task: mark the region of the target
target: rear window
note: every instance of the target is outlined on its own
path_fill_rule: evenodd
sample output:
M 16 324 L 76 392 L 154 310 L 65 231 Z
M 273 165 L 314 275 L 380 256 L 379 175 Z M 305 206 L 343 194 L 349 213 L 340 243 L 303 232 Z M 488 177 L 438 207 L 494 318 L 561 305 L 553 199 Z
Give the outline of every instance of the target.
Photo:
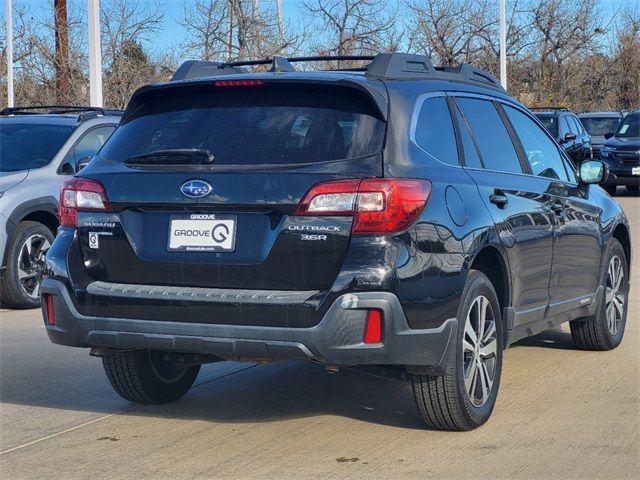
M 19 123 L 11 121 L 0 122 L 0 150 L 1 154 L 0 171 L 8 172 L 40 168 L 49 164 L 57 153 L 73 132 L 74 126 L 67 125 Z
M 557 120 L 555 116 L 544 115 L 540 115 L 536 114 L 537 118 L 542 124 L 554 137 L 558 137 L 558 129 Z
M 590 136 L 603 136 L 606 134 L 615 132 L 620 122 L 620 118 L 616 117 L 581 117 L 581 121 Z
M 213 157 L 213 165 L 272 165 L 305 164 L 371 156 L 381 153 L 386 125 L 365 95 L 353 89 L 327 86 L 265 85 L 249 87 L 216 87 L 210 84 L 175 90 L 155 90 L 142 95 L 125 115 L 124 123 L 119 127 L 101 151 L 100 156 L 103 160 L 121 162 L 131 158 L 162 151 L 193 149 L 208 151 Z

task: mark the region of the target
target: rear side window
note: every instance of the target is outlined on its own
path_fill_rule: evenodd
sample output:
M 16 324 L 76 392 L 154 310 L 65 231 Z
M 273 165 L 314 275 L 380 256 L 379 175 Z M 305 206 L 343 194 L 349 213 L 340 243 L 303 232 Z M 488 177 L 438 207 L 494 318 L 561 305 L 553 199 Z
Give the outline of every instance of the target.
M 532 170 L 533 175 L 536 175 L 565 181 L 569 180 L 567 176 L 560 152 L 554 143 L 540 127 L 523 113 L 516 109 L 506 105 L 502 105 L 519 138 Z
M 422 105 L 417 121 L 415 129 L 415 140 L 418 145 L 436 159 L 449 164 L 458 165 L 458 156 L 457 147 L 454 130 L 448 106 L 444 97 L 432 97 L 425 100 Z
M 99 154 L 103 160 L 118 162 L 156 152 L 191 149 L 203 150 L 212 154 L 214 165 L 283 165 L 304 164 L 372 156 L 381 153 L 386 126 L 375 108 L 363 94 L 355 90 L 341 87 L 310 87 L 291 85 L 263 85 L 251 87 L 218 87 L 208 84 L 173 90 L 154 90 L 141 95 L 134 104 L 129 106 L 123 122 Z
M 486 169 L 514 173 L 522 173 L 522 168 L 513 143 L 506 128 L 493 103 L 489 101 L 469 98 L 458 98 L 456 101 L 469 125 L 476 140 Z

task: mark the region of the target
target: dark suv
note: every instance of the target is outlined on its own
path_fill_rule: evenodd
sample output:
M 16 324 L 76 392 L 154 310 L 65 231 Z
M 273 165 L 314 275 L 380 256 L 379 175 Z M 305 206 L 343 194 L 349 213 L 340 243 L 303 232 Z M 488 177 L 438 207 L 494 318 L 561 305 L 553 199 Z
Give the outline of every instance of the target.
M 143 87 L 134 94 L 115 133 L 87 168 L 64 184 L 61 195 L 61 227 L 47 257 L 47 278 L 42 282 L 43 314 L 48 334 L 53 343 L 90 348 L 100 357 L 113 388 L 126 399 L 147 404 L 177 400 L 191 387 L 202 363 L 222 360 L 263 361 L 311 359 L 334 371 L 341 366 L 378 366 L 410 376 L 419 410 L 430 428 L 469 430 L 488 420 L 498 393 L 504 348 L 517 340 L 568 321 L 578 347 L 608 351 L 622 341 L 628 301 L 630 248 L 629 225 L 619 206 L 597 184 L 606 172 L 600 161 L 583 161 L 579 174 L 546 130 L 487 73 L 470 67 L 434 68 L 427 57 L 395 53 L 373 56 L 364 71 L 293 71 L 293 59 L 275 58 L 270 72 L 245 74 L 242 64 L 187 63 L 176 73 L 176 81 Z
M 629 192 L 636 195 L 640 192 L 640 109 L 625 116 L 616 129 L 606 134 L 606 140 L 601 149 L 600 156 L 603 162 L 607 164 L 610 172 L 604 186 L 611 195 L 615 193 L 618 185 L 624 185 Z
M 541 112 L 539 108 L 536 108 L 535 114 L 538 119 L 553 136 L 558 143 L 562 146 L 576 167 L 585 159 L 593 156 L 590 137 L 580 120 L 576 115 L 564 108 L 551 109 L 544 107 Z

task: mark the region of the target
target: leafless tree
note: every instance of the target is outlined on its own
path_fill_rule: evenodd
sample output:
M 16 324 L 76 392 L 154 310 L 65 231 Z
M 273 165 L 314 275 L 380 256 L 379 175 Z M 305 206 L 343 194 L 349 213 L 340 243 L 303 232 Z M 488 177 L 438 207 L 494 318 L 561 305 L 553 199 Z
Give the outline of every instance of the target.
M 193 0 L 185 3 L 184 18 L 179 22 L 187 31 L 187 40 L 183 45 L 183 52 L 200 60 L 222 60 L 231 61 L 240 59 L 270 57 L 275 55 L 294 54 L 298 49 L 304 37 L 304 26 L 295 30 L 280 20 L 273 9 L 260 8 L 259 2 L 248 0 Z
M 400 42 L 399 34 L 394 29 L 395 24 L 393 12 L 389 12 L 389 6 L 385 0 L 306 0 L 302 7 L 317 21 L 315 39 L 309 46 L 312 52 L 321 55 L 366 55 L 384 51 L 391 51 L 397 48 Z M 344 68 L 351 64 L 338 63 L 338 67 Z

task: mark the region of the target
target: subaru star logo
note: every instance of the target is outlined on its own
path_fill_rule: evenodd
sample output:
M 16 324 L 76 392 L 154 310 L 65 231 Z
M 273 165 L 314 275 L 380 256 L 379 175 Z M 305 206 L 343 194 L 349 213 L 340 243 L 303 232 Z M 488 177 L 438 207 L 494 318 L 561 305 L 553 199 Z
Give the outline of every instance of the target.
M 181 192 L 186 196 L 192 198 L 198 198 L 203 197 L 209 194 L 212 190 L 212 186 L 208 182 L 201 180 L 190 180 L 181 185 Z

